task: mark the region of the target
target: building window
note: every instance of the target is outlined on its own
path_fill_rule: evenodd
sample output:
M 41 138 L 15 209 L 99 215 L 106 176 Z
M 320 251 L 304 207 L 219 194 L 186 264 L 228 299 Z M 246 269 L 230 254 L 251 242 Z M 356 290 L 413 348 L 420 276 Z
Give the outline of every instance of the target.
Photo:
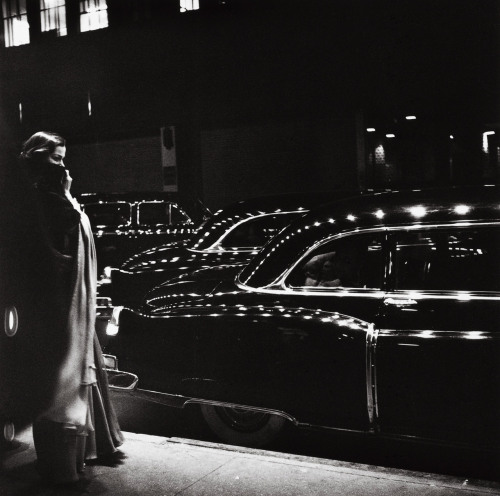
M 180 11 L 183 12 L 194 10 L 198 10 L 199 8 L 199 0 L 180 0 Z
M 106 0 L 80 0 L 80 31 L 82 32 L 100 29 L 108 27 L 108 16 Z
M 57 36 L 67 36 L 66 13 L 65 0 L 40 0 L 41 30 L 43 32 L 56 32 Z
M 30 36 L 26 5 L 26 0 L 2 0 L 2 9 L 4 26 L 5 40 L 5 46 L 9 47 L 22 45 L 30 43 Z

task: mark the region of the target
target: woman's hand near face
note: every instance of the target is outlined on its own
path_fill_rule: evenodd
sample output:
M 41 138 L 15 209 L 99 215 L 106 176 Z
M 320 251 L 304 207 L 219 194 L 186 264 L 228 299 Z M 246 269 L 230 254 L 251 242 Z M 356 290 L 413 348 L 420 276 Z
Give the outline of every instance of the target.
M 71 197 L 70 190 L 72 182 L 72 179 L 68 170 L 66 168 L 65 170 L 65 174 L 62 180 L 62 184 L 63 190 L 65 195 Z

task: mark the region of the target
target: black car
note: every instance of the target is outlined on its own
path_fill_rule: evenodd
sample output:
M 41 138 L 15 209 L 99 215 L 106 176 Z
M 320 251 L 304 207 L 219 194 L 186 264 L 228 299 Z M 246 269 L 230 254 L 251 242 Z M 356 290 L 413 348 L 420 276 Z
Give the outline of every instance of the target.
M 160 286 L 149 294 L 140 311 L 117 309 L 110 323 L 107 352 L 117 356 L 121 369 L 138 375 L 140 388 L 131 393 L 176 407 L 198 403 L 209 426 L 223 441 L 257 446 L 269 442 L 287 420 L 298 426 L 313 426 L 392 437 L 471 446 L 500 451 L 500 367 L 500 190 L 496 187 L 470 187 L 380 194 L 337 202 L 308 213 L 280 233 L 232 280 L 212 285 L 204 295 L 180 288 L 177 297 L 172 300 L 172 287 Z
M 191 218 L 179 204 L 172 200 L 171 194 L 159 192 L 131 192 L 127 193 L 83 193 L 77 199 L 91 222 L 96 248 L 100 277 L 105 267 L 114 268 L 118 267 L 133 254 L 161 244 L 183 240 L 189 238 L 195 229 L 195 225 Z
M 112 271 L 111 286 L 102 293 L 111 297 L 113 305 L 125 305 L 136 307 L 149 289 L 166 280 L 187 272 L 203 268 L 226 265 L 241 266 L 247 264 L 270 239 L 293 220 L 303 215 L 311 208 L 336 198 L 340 198 L 357 194 L 355 191 L 335 191 L 299 194 L 287 194 L 254 198 L 240 201 L 227 206 L 208 218 L 195 233 L 189 241 L 156 247 L 133 256 L 122 264 L 119 270 Z

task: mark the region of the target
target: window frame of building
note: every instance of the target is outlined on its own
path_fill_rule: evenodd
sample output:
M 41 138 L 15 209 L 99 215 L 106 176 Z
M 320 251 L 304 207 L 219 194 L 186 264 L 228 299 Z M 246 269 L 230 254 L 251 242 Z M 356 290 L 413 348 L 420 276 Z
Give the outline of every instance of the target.
M 27 0 L 2 0 L 2 13 L 4 32 L 4 42 L 6 48 L 30 44 L 30 27 L 28 19 L 27 6 Z
M 108 9 L 107 0 L 80 0 L 79 4 L 80 18 L 80 32 L 85 32 L 108 28 L 109 26 Z
M 40 15 L 41 31 L 42 33 L 55 32 L 58 37 L 67 35 L 66 0 L 39 0 L 40 8 Z
M 180 10 L 180 12 L 186 12 L 190 11 L 199 10 L 199 0 L 180 0 L 179 4 Z

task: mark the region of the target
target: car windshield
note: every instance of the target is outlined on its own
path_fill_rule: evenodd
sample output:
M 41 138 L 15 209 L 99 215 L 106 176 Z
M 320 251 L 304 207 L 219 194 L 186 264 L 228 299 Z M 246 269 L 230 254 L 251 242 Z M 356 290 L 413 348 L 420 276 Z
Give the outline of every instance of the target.
M 239 276 L 239 281 L 253 287 L 261 287 L 272 283 L 288 267 L 303 254 L 305 250 L 317 240 L 322 238 L 328 234 L 324 224 L 307 226 L 309 227 L 304 230 L 302 223 L 293 223 L 276 236 L 273 241 L 262 250 L 257 255 L 243 271 Z
M 131 205 L 126 202 L 108 202 L 104 203 L 94 203 L 85 205 L 84 210 L 88 217 L 93 228 L 103 228 L 116 227 L 130 224 L 131 216 Z

